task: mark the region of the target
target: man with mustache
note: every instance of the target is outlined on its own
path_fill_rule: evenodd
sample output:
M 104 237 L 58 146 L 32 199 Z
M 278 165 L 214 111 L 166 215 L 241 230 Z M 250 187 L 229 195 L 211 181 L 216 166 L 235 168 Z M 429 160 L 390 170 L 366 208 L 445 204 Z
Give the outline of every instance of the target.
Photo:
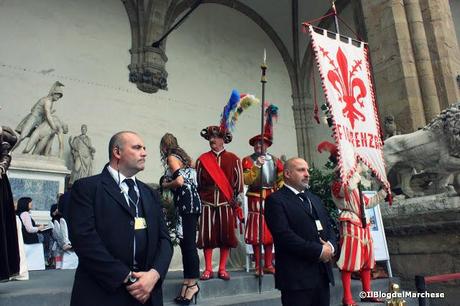
M 146 154 L 144 143 L 137 133 L 129 131 L 123 131 L 113 135 L 109 143 L 109 162 L 104 168 L 101 174 L 78 180 L 73 184 L 69 210 L 69 221 L 72 245 L 79 258 L 79 264 L 76 271 L 71 300 L 71 306 L 84 305 L 145 305 L 162 306 L 162 283 L 165 278 L 172 256 L 172 246 L 164 219 L 159 196 L 145 184 L 138 180 L 135 175 L 144 169 Z
M 230 276 L 226 269 L 226 264 L 230 249 L 236 247 L 238 242 L 235 233 L 235 217 L 243 218 L 240 206 L 243 188 L 242 175 L 242 167 L 240 159 L 234 154 L 225 150 L 224 145 L 231 142 L 232 138 L 230 131 L 218 126 L 209 126 L 201 131 L 201 136 L 209 141 L 211 151 L 204 153 L 198 158 L 196 167 L 198 180 L 198 189 L 200 197 L 202 201 L 202 213 L 199 226 L 198 247 L 204 249 L 205 263 L 205 269 L 200 278 L 202 280 L 207 280 L 213 277 L 212 264 L 212 252 L 214 248 L 220 248 L 220 257 L 218 277 L 224 280 L 229 280 Z
M 300 158 L 291 158 L 284 164 L 284 186 L 269 196 L 265 206 L 265 219 L 274 239 L 276 260 L 275 287 L 281 291 L 281 298 L 283 306 L 329 306 L 330 298 L 329 283 L 334 283 L 330 261 L 337 246 L 334 234 L 325 207 L 319 198 L 308 190 L 309 176 L 310 178 L 308 163 Z

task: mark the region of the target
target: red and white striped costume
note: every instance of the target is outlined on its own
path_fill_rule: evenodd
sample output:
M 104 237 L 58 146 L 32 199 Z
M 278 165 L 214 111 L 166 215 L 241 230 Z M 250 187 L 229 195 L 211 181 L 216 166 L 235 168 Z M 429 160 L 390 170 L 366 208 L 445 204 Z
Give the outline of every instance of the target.
M 261 209 L 260 208 L 260 188 L 253 187 L 258 180 L 260 180 L 260 168 L 255 165 L 254 160 L 255 156 L 251 155 L 244 158 L 242 162 L 243 166 L 244 183 L 249 186 L 246 194 L 248 201 L 248 212 L 245 230 L 245 243 L 255 245 L 259 244 L 259 218 Z M 273 161 L 276 171 L 273 175 L 277 176 L 272 178 L 273 184 L 270 188 L 263 188 L 262 193 L 263 201 L 273 192 L 283 185 L 283 165 L 281 161 L 273 156 L 272 156 L 271 162 Z M 263 231 L 262 244 L 273 244 L 273 239 L 271 233 L 266 225 L 262 209 L 262 221 Z
M 369 218 L 366 219 L 366 228 L 362 227 L 360 217 L 364 212 L 361 211 L 360 200 L 358 185 L 360 181 L 360 175 L 356 172 L 350 179 L 347 186 L 341 180 L 337 180 L 332 183 L 331 189 L 333 201 L 341 211 L 339 215 L 340 227 L 340 238 L 341 250 L 340 257 L 337 264 L 340 269 L 346 271 L 359 271 L 363 269 L 373 269 L 375 264 L 372 238 L 370 233 Z M 371 198 L 363 197 L 366 208 L 371 208 L 384 201 L 386 193 L 383 189 Z

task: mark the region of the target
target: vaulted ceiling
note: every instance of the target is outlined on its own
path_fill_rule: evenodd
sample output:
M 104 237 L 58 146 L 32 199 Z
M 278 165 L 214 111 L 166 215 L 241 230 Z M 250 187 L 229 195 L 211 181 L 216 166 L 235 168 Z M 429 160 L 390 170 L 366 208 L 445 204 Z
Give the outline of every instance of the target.
M 162 0 L 122 0 L 128 12 L 133 32 L 133 41 L 132 52 L 152 43 L 159 39 L 179 21 L 192 11 L 208 4 L 216 4 L 223 5 L 236 10 L 254 21 L 267 35 L 273 42 L 283 59 L 289 74 L 293 94 L 298 95 L 307 92 L 306 85 L 311 63 L 308 47 L 309 38 L 302 31 L 302 23 L 308 21 L 315 20 L 332 12 L 332 1 L 326 1 L 272 0 L 184 0 L 180 1 Z M 137 84 L 140 89 L 149 92 L 154 92 L 159 89 L 166 89 L 167 72 L 156 72 L 157 77 L 153 76 L 153 83 L 158 83 L 152 87 Z M 355 19 L 356 12 L 360 12 L 360 1 L 338 0 L 335 3 L 339 15 L 347 8 L 351 8 L 351 18 Z M 139 80 L 146 77 L 138 68 L 142 66 L 141 62 L 135 63 L 131 67 L 132 80 Z M 160 64 L 166 61 L 166 55 L 161 53 L 168 42 L 166 38 L 162 43 L 163 48 L 153 55 Z M 334 23 L 333 16 L 317 21 L 316 24 L 329 29 Z M 145 24 L 139 31 L 135 32 L 140 24 Z M 343 29 L 343 34 L 349 34 L 347 29 Z M 139 60 L 143 55 L 139 55 L 134 61 Z

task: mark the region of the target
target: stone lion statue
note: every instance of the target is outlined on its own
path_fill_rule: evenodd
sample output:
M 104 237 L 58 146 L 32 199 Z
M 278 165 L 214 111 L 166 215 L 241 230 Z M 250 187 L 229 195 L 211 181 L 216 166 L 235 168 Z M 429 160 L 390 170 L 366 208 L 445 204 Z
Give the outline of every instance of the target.
M 394 187 L 399 182 L 402 191 L 406 196 L 411 197 L 440 193 L 450 191 L 448 184 L 453 180 L 453 185 L 458 194 L 460 191 L 460 103 L 457 103 L 444 110 L 422 129 L 408 134 L 393 136 L 385 140 L 383 150 L 389 179 Z

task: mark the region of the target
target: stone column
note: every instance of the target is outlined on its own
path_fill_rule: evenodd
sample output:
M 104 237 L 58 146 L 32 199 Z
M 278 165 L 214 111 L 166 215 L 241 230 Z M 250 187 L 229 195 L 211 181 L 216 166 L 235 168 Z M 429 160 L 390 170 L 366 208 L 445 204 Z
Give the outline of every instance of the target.
M 425 29 L 423 25 L 423 20 L 419 0 L 404 0 L 404 6 L 410 33 L 410 39 L 412 43 L 418 78 L 420 86 L 425 116 L 427 122 L 440 113 L 440 108 L 434 77 Z
M 394 114 L 396 122 L 402 133 L 412 132 L 426 124 L 424 109 L 413 49 L 406 15 L 402 1 L 392 0 L 375 0 L 371 1 L 361 0 L 361 4 L 363 9 L 374 74 L 378 104 L 382 118 L 389 114 Z
M 448 0 L 439 0 L 435 1 L 425 0 L 420 0 L 420 4 L 424 21 L 426 35 L 429 42 L 428 47 L 430 52 L 433 70 L 435 77 L 435 81 L 441 109 L 445 109 L 450 105 L 460 100 L 460 94 L 456 78 L 460 73 L 460 53 L 450 6 Z
M 158 46 L 153 47 L 152 43 L 159 39 L 167 29 L 167 23 L 166 16 L 172 0 L 155 0 L 147 1 L 141 0 L 137 1 L 131 0 L 123 0 L 130 22 L 132 37 L 132 46 L 130 50 L 131 56 L 131 62 L 128 67 L 130 71 L 129 76 L 129 80 L 137 85 L 139 90 L 149 93 L 155 93 L 160 89 L 167 90 L 167 73 L 165 67 L 167 61 L 167 57 L 165 53 L 165 41 Z
M 313 123 L 312 125 L 313 117 L 312 115 L 313 111 L 313 107 L 312 103 L 307 103 L 307 94 L 304 93 L 298 96 L 292 95 L 293 103 L 293 111 L 296 133 L 297 138 L 298 156 L 308 161 L 312 161 L 311 146 L 311 136 L 310 134 L 313 128 Z M 308 120 L 309 117 L 312 120 Z

